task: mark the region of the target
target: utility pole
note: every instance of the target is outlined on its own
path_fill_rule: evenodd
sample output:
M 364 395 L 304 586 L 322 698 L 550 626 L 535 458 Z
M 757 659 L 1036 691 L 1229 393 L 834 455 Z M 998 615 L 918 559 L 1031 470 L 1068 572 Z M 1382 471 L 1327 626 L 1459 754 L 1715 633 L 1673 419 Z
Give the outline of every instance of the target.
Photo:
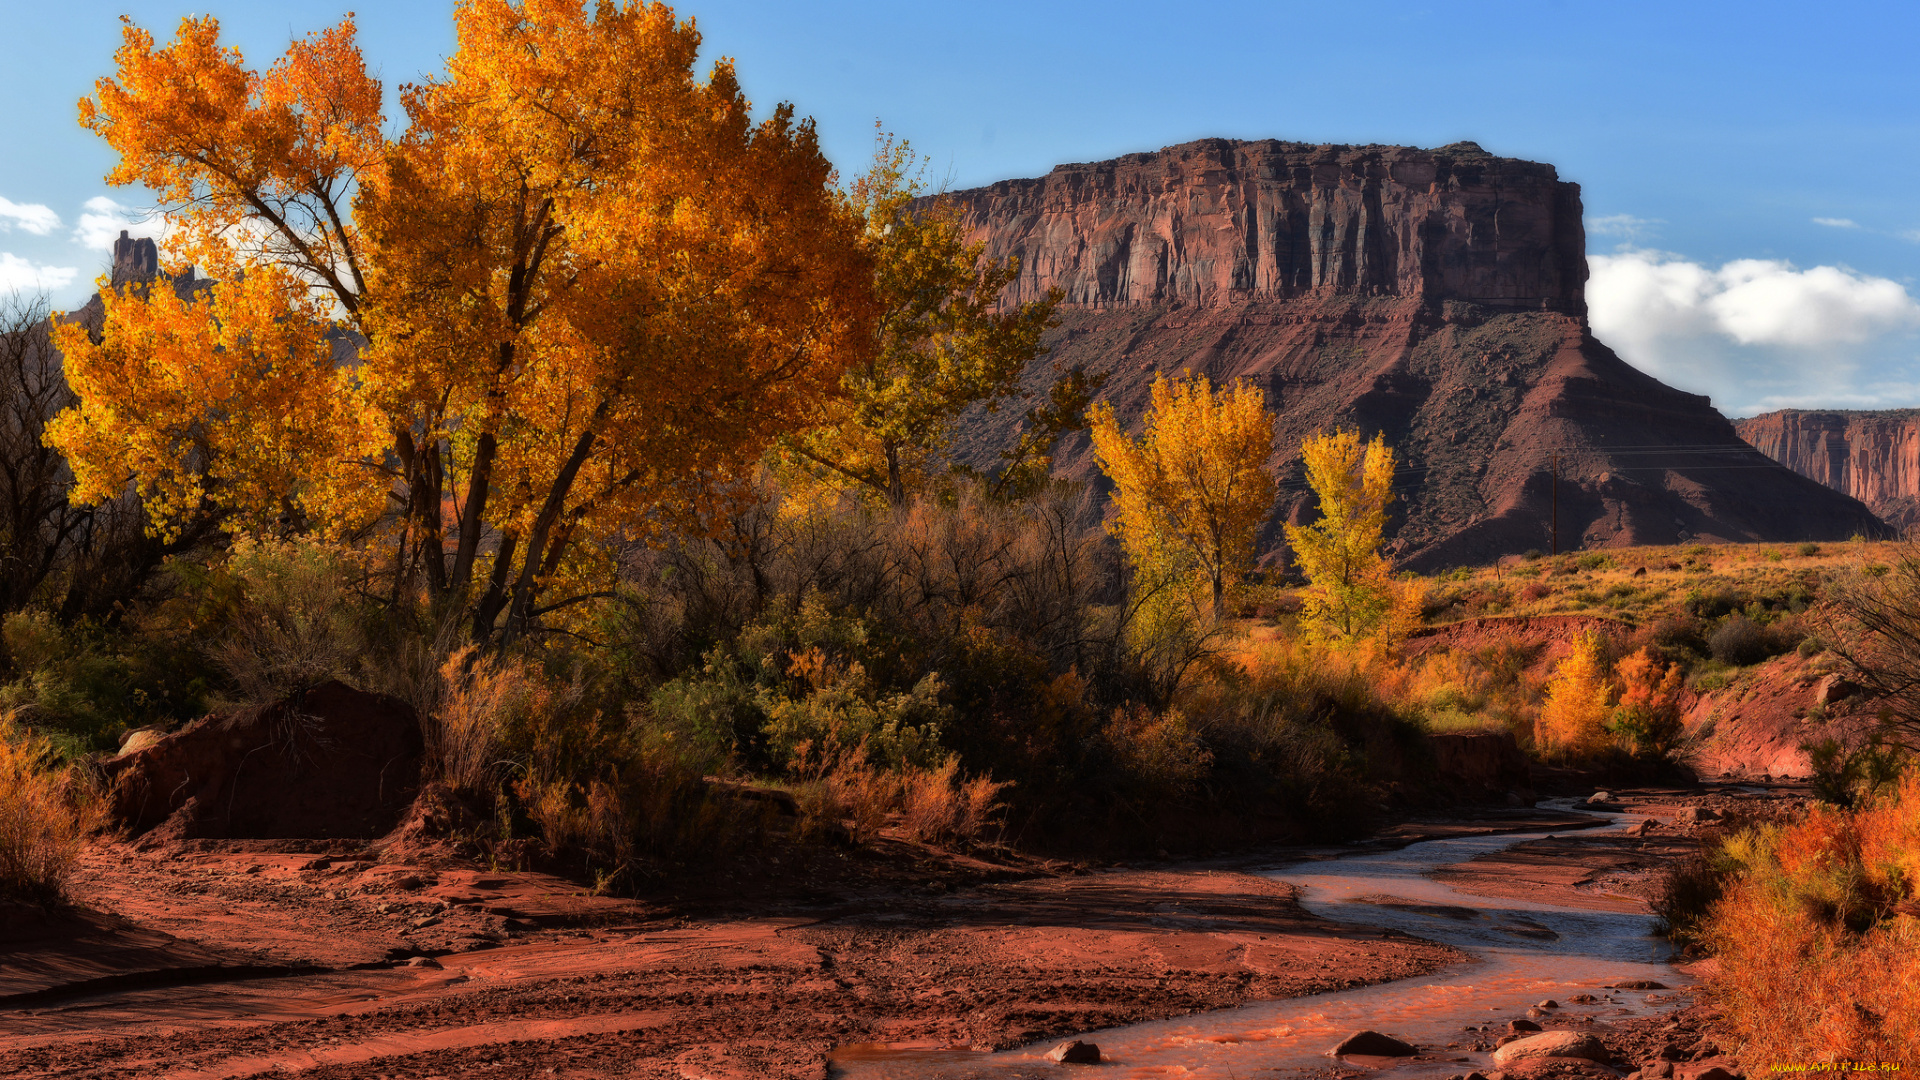
M 1558 551 L 1557 540 L 1557 485 L 1558 465 L 1557 450 L 1551 453 L 1551 537 L 1550 544 L 1551 554 L 1557 555 Z

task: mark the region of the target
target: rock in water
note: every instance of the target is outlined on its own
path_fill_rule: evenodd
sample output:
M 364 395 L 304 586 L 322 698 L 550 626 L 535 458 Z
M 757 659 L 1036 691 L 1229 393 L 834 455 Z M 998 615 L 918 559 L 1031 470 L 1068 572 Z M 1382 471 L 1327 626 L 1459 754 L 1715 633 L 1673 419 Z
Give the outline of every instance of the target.
M 1572 1031 L 1550 1031 L 1517 1040 L 1494 1051 L 1494 1061 L 1504 1069 L 1523 1062 L 1544 1058 L 1578 1058 L 1595 1061 L 1605 1061 L 1609 1056 L 1604 1046 L 1594 1036 Z
M 1340 426 L 1385 433 L 1409 479 L 1392 543 L 1397 563 L 1413 570 L 1482 562 L 1553 543 L 1548 522 L 1557 489 L 1560 548 L 1687 541 L 1839 539 L 1884 531 L 1868 508 L 1753 451 L 1705 398 L 1674 389 L 1627 365 L 1589 332 L 1584 295 L 1587 272 L 1579 190 L 1549 165 L 1496 157 L 1467 142 L 1432 150 L 1209 139 L 947 195 L 969 236 L 995 258 L 1020 257 L 1020 273 L 1002 298 L 1030 302 L 1056 286 L 1066 294 L 1060 322 L 1026 376 L 1028 391 L 1044 391 L 1059 364 L 1109 375 L 1103 394 L 1126 424 L 1144 411 L 1155 372 L 1194 369 L 1222 384 L 1241 377 L 1265 390 L 1278 415 L 1273 466 L 1285 483 L 1261 547 L 1277 548 L 1282 526 L 1314 515 L 1296 450 L 1303 435 Z M 957 458 L 987 468 L 1019 437 L 1020 409 L 975 412 L 955 435 Z M 1086 438 L 1064 442 L 1056 459 L 1062 476 L 1089 480 L 1099 473 Z
M 1528 1019 L 1515 1019 L 1508 1024 L 1510 1032 L 1517 1034 L 1540 1032 L 1543 1028 L 1537 1023 Z
M 1100 1050 L 1096 1044 L 1079 1040 L 1071 1040 L 1058 1045 L 1045 1056 L 1050 1060 L 1062 1063 L 1085 1064 L 1097 1064 L 1102 1060 Z
M 1412 1056 L 1418 1053 L 1417 1048 L 1403 1041 L 1372 1030 L 1361 1030 L 1350 1035 L 1331 1050 L 1330 1055 L 1338 1057 L 1352 1055 L 1390 1057 Z

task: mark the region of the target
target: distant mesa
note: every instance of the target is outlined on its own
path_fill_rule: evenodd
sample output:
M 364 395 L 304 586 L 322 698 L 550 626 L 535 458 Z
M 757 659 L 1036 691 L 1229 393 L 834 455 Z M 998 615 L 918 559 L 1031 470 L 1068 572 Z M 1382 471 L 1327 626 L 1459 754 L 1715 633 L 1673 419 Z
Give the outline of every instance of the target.
M 1403 565 L 1423 570 L 1555 547 L 1554 504 L 1560 550 L 1650 543 L 1831 539 L 1886 529 L 1865 505 L 1758 454 L 1706 398 L 1676 390 L 1622 362 L 1588 327 L 1584 288 L 1588 275 L 1579 188 L 1545 164 L 1498 157 L 1467 141 L 1436 149 L 1208 139 L 949 194 L 970 236 L 996 257 L 1019 256 L 1022 266 L 1008 298 L 1027 302 L 1059 287 L 1068 301 L 1049 356 L 1027 372 L 1028 389 L 1044 388 L 1056 363 L 1111 373 L 1105 394 L 1124 419 L 1140 415 L 1155 371 L 1195 370 L 1222 382 L 1242 377 L 1263 388 L 1280 415 L 1274 461 L 1283 490 L 1262 542 L 1278 551 L 1281 524 L 1314 515 L 1296 450 L 1303 435 L 1340 425 L 1386 434 L 1402 464 L 1392 542 Z M 1019 410 L 975 414 L 955 445 L 963 462 L 989 469 L 1015 437 Z M 1063 476 L 1103 483 L 1084 435 L 1064 445 L 1056 466 Z

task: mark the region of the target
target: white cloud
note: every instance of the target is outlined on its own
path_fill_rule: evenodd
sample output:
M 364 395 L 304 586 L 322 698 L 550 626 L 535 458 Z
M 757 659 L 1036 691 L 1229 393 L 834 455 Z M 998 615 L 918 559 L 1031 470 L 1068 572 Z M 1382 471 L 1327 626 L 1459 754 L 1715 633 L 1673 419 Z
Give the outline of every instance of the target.
M 72 240 L 90 250 L 109 255 L 121 231 L 126 230 L 136 237 L 149 236 L 161 240 L 169 231 L 169 223 L 158 215 L 122 204 L 106 196 L 97 196 L 87 200 L 84 209 L 72 234 Z
M 17 225 L 22 231 L 43 236 L 48 235 L 61 224 L 58 215 L 49 207 L 39 204 L 18 204 L 0 196 L 0 231 L 6 231 Z
M 53 292 L 64 289 L 73 283 L 79 274 L 76 267 L 58 267 L 35 264 L 26 259 L 8 252 L 0 252 L 0 295 L 17 293 L 30 295 L 42 292 Z
M 1829 265 L 1801 269 L 1781 260 L 1733 260 L 1716 269 L 1668 253 L 1633 249 L 1590 257 L 1589 308 L 1593 331 L 1629 362 L 1679 387 L 1710 394 L 1724 411 L 1737 415 L 1790 404 L 1864 407 L 1918 404 L 1919 355 L 1920 303 L 1898 282 Z
M 1859 225 L 1851 219 L 1843 218 L 1814 217 L 1810 220 L 1816 224 L 1829 227 L 1845 229 L 1859 229 Z
M 1650 238 L 1657 234 L 1656 226 L 1665 223 L 1662 219 L 1642 218 L 1623 213 L 1592 218 L 1586 221 L 1586 230 L 1593 235 L 1616 237 L 1629 242 L 1636 242 Z

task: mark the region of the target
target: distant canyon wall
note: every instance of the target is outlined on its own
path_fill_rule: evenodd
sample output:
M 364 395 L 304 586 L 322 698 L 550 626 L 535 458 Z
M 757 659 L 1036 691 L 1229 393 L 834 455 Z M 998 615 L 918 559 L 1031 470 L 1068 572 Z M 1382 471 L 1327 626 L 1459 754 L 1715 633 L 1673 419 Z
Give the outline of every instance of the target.
M 1098 163 L 1061 165 L 1042 178 L 1006 181 L 953 195 L 970 230 L 987 241 L 990 257 L 1020 256 L 1023 270 L 1009 295 L 1025 302 L 1057 286 L 1074 305 L 1212 304 L 1337 294 L 1447 297 L 1496 308 L 1584 312 L 1585 242 L 1578 186 L 1558 180 L 1553 166 L 1496 157 L 1467 142 L 1444 148 L 1312 146 L 1274 141 L 1207 140 Z
M 1789 410 L 1768 413 L 1734 422 L 1742 438 L 1797 473 L 1861 501 L 1890 525 L 1902 530 L 1920 523 L 1920 410 Z

